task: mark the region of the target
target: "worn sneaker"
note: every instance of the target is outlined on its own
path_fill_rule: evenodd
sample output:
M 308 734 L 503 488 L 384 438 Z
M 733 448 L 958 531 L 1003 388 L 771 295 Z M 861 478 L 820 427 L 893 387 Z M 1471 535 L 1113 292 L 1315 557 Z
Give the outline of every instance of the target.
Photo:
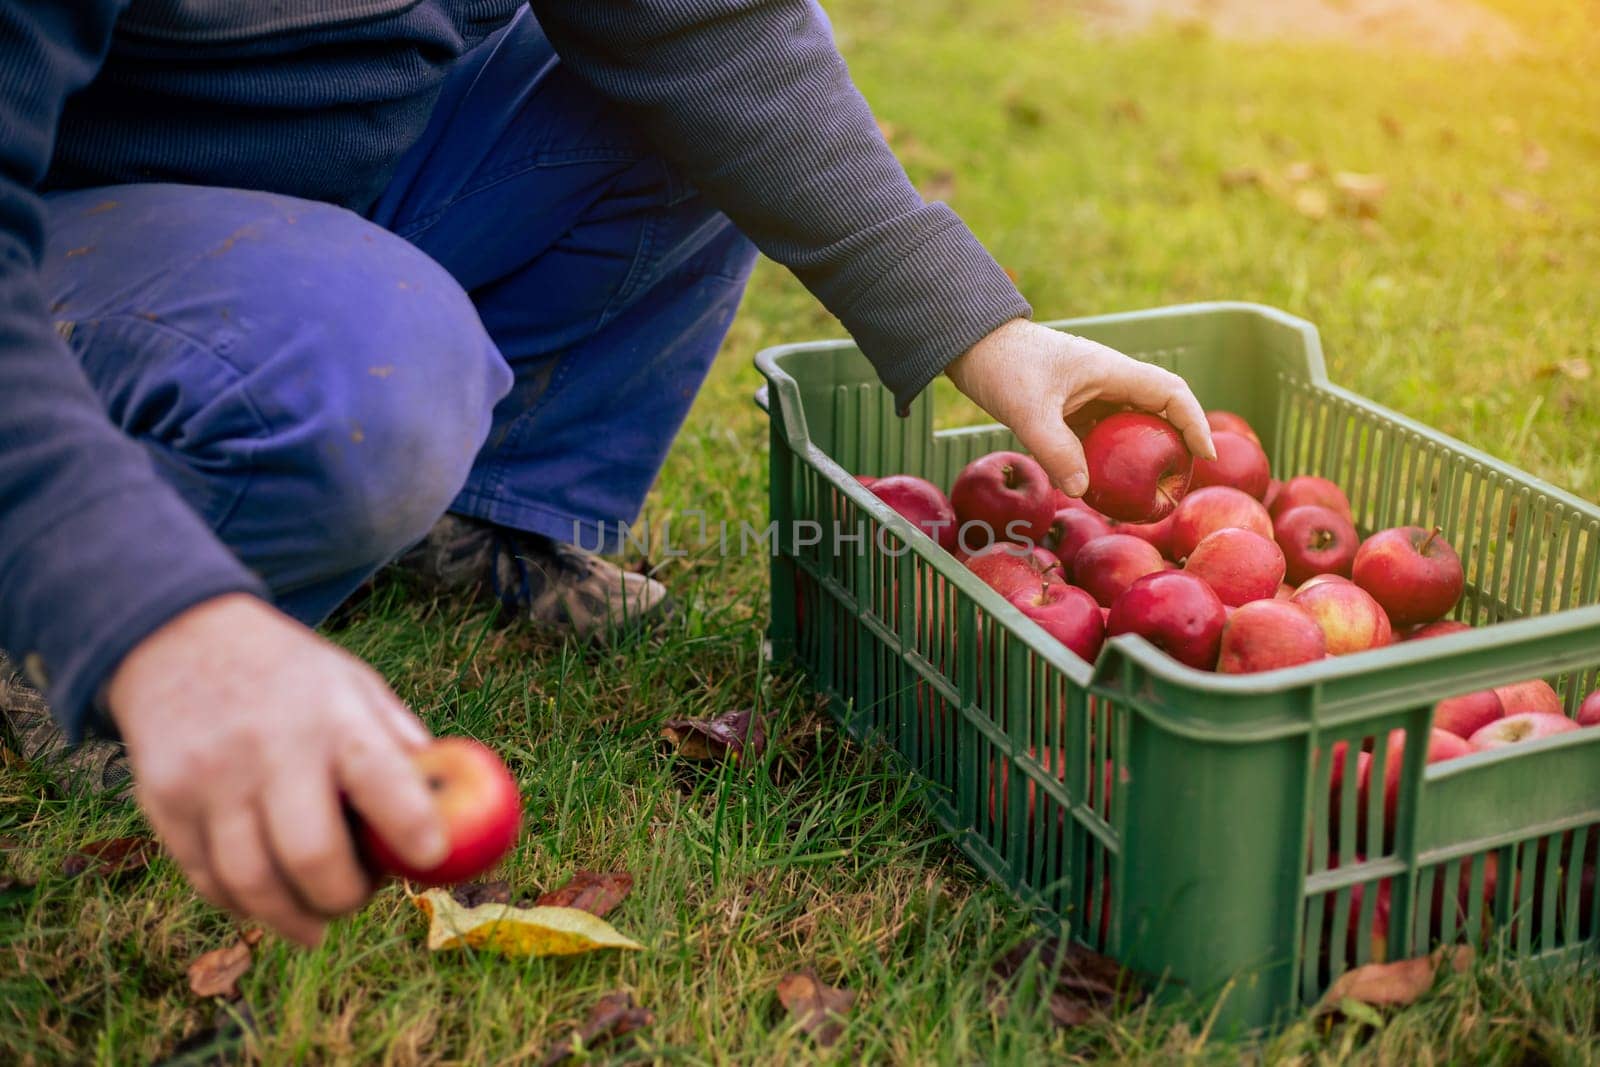
M 569 545 L 535 534 L 517 531 L 467 517 L 446 514 L 422 542 L 399 559 L 399 565 L 439 589 L 496 599 L 509 611 L 539 627 L 602 644 L 621 633 L 659 627 L 675 610 L 674 602 L 663 584 Z
M 132 780 L 124 745 L 109 740 L 90 740 L 72 746 L 53 717 L 43 697 L 4 656 L 0 654 L 0 739 L 27 763 L 39 766 L 61 790 L 69 792 L 82 791 L 107 794 L 116 799 L 125 798 L 131 786 Z

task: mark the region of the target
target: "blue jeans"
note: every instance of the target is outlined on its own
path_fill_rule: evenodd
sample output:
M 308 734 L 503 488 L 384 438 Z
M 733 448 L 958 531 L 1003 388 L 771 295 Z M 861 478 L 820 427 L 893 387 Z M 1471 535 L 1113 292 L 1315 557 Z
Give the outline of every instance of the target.
M 588 546 L 635 516 L 732 320 L 756 254 L 746 239 L 647 145 L 627 120 L 566 72 L 526 11 L 453 68 L 424 138 L 398 163 L 391 186 L 366 217 L 325 204 L 230 188 L 141 183 L 50 195 L 44 283 L 58 324 L 116 425 L 142 443 L 162 474 L 244 562 L 264 577 L 284 610 L 310 624 L 322 619 L 376 569 L 422 537 L 446 509 Z

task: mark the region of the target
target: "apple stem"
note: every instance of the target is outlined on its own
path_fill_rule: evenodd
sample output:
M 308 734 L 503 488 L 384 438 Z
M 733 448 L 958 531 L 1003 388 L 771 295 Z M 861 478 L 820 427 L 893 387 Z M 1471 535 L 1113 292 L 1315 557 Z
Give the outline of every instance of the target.
M 1425 555 L 1429 548 L 1442 533 L 1442 528 L 1436 525 L 1423 543 L 1419 546 L 1418 550 L 1419 554 Z

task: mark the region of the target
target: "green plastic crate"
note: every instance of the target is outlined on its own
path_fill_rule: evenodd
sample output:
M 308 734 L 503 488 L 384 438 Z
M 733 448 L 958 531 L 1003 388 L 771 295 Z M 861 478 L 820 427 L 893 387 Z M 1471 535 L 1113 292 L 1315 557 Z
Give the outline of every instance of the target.
M 1071 654 L 860 485 L 852 475 L 919 474 L 945 487 L 971 458 L 1016 443 L 1002 426 L 935 431 L 932 395 L 924 395 L 902 420 L 858 350 L 845 341 L 782 346 L 759 354 L 771 419 L 772 651 L 802 667 L 852 734 L 884 740 L 934 786 L 934 810 L 977 864 L 1026 900 L 1052 911 L 1076 938 L 1201 999 L 1221 998 L 1222 1020 L 1255 1027 L 1316 1001 L 1338 973 L 1374 958 L 1416 956 L 1442 940 L 1562 962 L 1600 946 L 1600 898 L 1578 875 L 1600 851 L 1600 728 L 1424 768 L 1425 744 L 1405 746 L 1393 840 L 1384 842 L 1381 790 L 1358 812 L 1354 774 L 1331 796 L 1332 745 L 1373 748 L 1372 780 L 1382 782 L 1389 730 L 1425 737 L 1435 702 L 1446 696 L 1540 676 L 1557 688 L 1570 715 L 1600 676 L 1600 509 L 1327 381 L 1314 326 L 1268 307 L 1218 302 L 1083 319 L 1057 325 L 1181 373 L 1205 405 L 1239 411 L 1263 434 L 1277 477 L 1320 473 L 1347 488 L 1361 532 L 1404 524 L 1441 527 L 1464 561 L 1468 583 L 1456 616 L 1482 629 L 1255 676 L 1227 677 L 1186 669 L 1134 636 L 1112 640 L 1092 667 Z M 1388 937 L 1372 937 L 1386 888 Z

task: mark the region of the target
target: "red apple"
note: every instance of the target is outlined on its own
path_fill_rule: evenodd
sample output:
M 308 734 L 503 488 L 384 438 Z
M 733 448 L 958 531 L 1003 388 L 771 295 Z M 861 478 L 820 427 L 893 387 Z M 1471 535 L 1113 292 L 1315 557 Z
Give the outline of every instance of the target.
M 997 542 L 975 553 L 965 561 L 968 569 L 1006 598 L 1019 591 L 1031 591 L 1048 580 L 1061 580 L 1059 563 L 1051 553 L 1040 547 L 1028 548 L 1009 542 Z
M 1184 570 L 1206 580 L 1226 606 L 1239 606 L 1252 601 L 1273 598 L 1284 577 L 1284 555 L 1275 543 L 1249 530 L 1231 527 L 1213 532 L 1200 541 L 1184 563 Z
M 998 451 L 981 457 L 968 464 L 955 479 L 949 499 L 961 524 L 960 546 L 964 548 L 982 547 L 995 539 L 1037 544 L 1042 543 L 1048 532 L 1056 510 L 1053 504 L 1053 489 L 1043 468 L 1031 457 L 1012 451 Z
M 1389 645 L 1392 635 L 1390 621 L 1379 604 L 1361 588 L 1349 582 L 1323 581 L 1302 589 L 1295 594 L 1291 602 L 1305 609 L 1321 626 L 1327 641 L 1327 651 L 1333 655 L 1343 655 Z
M 1213 485 L 1232 486 L 1260 500 L 1268 491 L 1270 480 L 1270 468 L 1268 458 L 1255 437 L 1227 431 L 1213 431 L 1213 443 L 1218 457 L 1214 460 L 1194 460 L 1190 491 Z
M 1331 574 L 1321 574 L 1312 577 L 1303 582 L 1297 587 L 1296 592 L 1300 592 L 1325 583 L 1340 583 L 1353 584 L 1346 578 Z
M 1464 584 L 1462 565 L 1455 551 L 1436 529 L 1431 532 L 1420 527 L 1400 527 L 1378 532 L 1367 539 L 1357 552 L 1352 569 L 1352 579 L 1382 605 L 1394 625 L 1402 628 L 1431 622 L 1441 618 L 1453 608 L 1460 599 Z
M 949 501 L 938 487 L 919 477 L 901 474 L 875 479 L 869 487 L 872 492 L 949 552 L 957 551 L 957 523 L 955 513 Z
M 1286 574 L 1289 581 L 1298 584 L 1316 575 L 1330 573 L 1349 578 L 1354 559 L 1361 542 L 1357 532 L 1349 520 L 1331 509 L 1315 505 L 1306 505 L 1280 512 L 1274 522 L 1274 537 L 1282 548 L 1286 559 Z
M 1600 690 L 1596 690 L 1587 696 L 1580 706 L 1576 720 L 1581 727 L 1600 725 Z
M 1385 780 L 1385 846 L 1392 842 L 1393 824 L 1398 805 L 1398 796 L 1403 771 L 1406 731 L 1398 728 L 1391 731 L 1387 741 L 1384 776 Z M 1431 728 L 1425 762 L 1431 764 L 1461 757 L 1476 751 L 1474 743 L 1441 729 Z M 1361 785 L 1363 789 L 1369 788 L 1370 764 Z
M 1276 479 L 1270 479 L 1266 493 L 1262 496 L 1262 504 L 1267 507 L 1270 515 L 1273 510 L 1273 506 L 1277 498 L 1281 493 L 1284 483 Z
M 1185 497 L 1175 512 L 1169 547 L 1170 557 L 1181 561 L 1190 554 L 1204 537 L 1218 530 L 1230 527 L 1244 528 L 1270 540 L 1273 535 L 1272 524 L 1265 508 L 1258 500 L 1239 490 L 1224 486 L 1210 486 L 1193 492 Z
M 1489 750 L 1531 740 L 1580 729 L 1579 724 L 1565 715 L 1542 712 L 1523 712 L 1503 717 L 1486 725 L 1472 735 L 1469 742 L 1478 750 Z
M 1206 419 L 1215 439 L 1216 433 L 1232 433 L 1246 437 L 1260 447 L 1261 443 L 1259 436 L 1247 420 L 1235 413 L 1220 409 L 1206 412 Z
M 878 479 L 874 477 L 862 475 L 855 475 L 856 479 L 862 486 L 870 489 Z
M 1092 507 L 1115 520 L 1149 524 L 1167 516 L 1188 491 L 1194 460 L 1178 431 L 1170 423 L 1154 415 L 1124 411 L 1105 418 L 1088 431 L 1082 441 L 1090 483 L 1084 499 Z
M 1297 665 L 1322 659 L 1325 654 L 1325 640 L 1321 628 L 1309 614 L 1293 603 L 1272 599 L 1263 599 L 1244 604 L 1236 609 L 1223 630 L 1217 669 L 1223 673 L 1236 674 L 1253 673 Z
M 1564 707 L 1558 694 L 1549 684 L 1540 678 L 1494 688 L 1507 715 L 1513 715 L 1525 712 L 1538 712 L 1564 716 Z
M 1018 590 L 1009 597 L 1010 602 L 1036 622 L 1048 633 L 1081 658 L 1091 663 L 1097 658 L 1104 641 L 1104 623 L 1100 607 L 1091 595 L 1079 588 L 1056 582 L 1047 582 L 1035 590 Z
M 1435 705 L 1433 726 L 1468 740 L 1479 730 L 1503 717 L 1504 709 L 1498 696 L 1493 690 L 1483 690 L 1446 698 Z
M 1170 515 L 1153 523 L 1119 523 L 1115 525 L 1113 532 L 1134 536 L 1147 541 L 1165 557 L 1170 558 L 1170 537 L 1174 516 Z
M 425 780 L 450 846 L 446 857 L 432 868 L 420 869 L 407 864 L 367 823 L 360 824 L 362 850 L 377 870 L 429 886 L 453 884 L 473 879 L 491 869 L 515 843 L 520 825 L 521 803 L 517 785 L 502 761 L 492 750 L 471 738 L 447 737 L 438 739 L 412 756 L 413 764 Z
M 1325 507 L 1339 514 L 1348 521 L 1353 521 L 1353 512 L 1349 499 L 1341 488 L 1330 480 L 1318 476 L 1302 475 L 1288 479 L 1275 497 L 1269 510 L 1274 520 L 1281 513 L 1298 507 L 1311 505 Z
M 1009 779 L 1010 759 L 1002 758 L 990 761 L 988 798 L 990 820 L 1004 826 L 1009 812 Z M 1056 748 L 1046 748 L 1041 751 L 1037 746 L 1029 746 L 1028 755 L 1043 764 L 1047 772 L 1055 774 L 1060 781 L 1065 782 L 1067 771 L 1066 752 Z M 1025 774 L 1027 781 L 1027 816 L 1029 827 L 1034 823 L 1037 787 L 1033 779 Z M 1058 819 L 1065 814 L 1058 813 Z
M 1077 553 L 1088 542 L 1113 533 L 1112 525 L 1097 513 L 1085 507 L 1071 508 L 1058 509 L 1043 545 L 1060 559 L 1064 573 L 1070 576 Z
M 1445 619 L 1413 628 L 1404 633 L 1403 640 L 1409 640 L 1428 639 L 1468 631 L 1473 628 L 1466 623 Z
M 1108 636 L 1129 633 L 1137 634 L 1179 662 L 1201 670 L 1212 670 L 1216 664 L 1226 612 L 1221 600 L 1205 581 L 1183 572 L 1163 570 L 1139 579 L 1113 603 L 1108 620 Z
M 1109 607 L 1139 578 L 1165 569 L 1165 563 L 1157 550 L 1146 541 L 1126 534 L 1112 534 L 1087 542 L 1075 556 L 1072 578 L 1075 584 L 1087 591 L 1100 605 Z
M 1343 792 L 1349 758 L 1349 744 L 1341 741 L 1332 745 L 1329 794 L 1329 837 L 1330 847 L 1337 846 L 1342 818 Z M 1371 753 L 1357 749 L 1354 758 L 1354 767 L 1349 780 L 1357 785 L 1355 808 L 1358 817 L 1357 826 L 1363 825 L 1366 798 L 1365 785 L 1371 772 L 1367 766 L 1371 760 Z

